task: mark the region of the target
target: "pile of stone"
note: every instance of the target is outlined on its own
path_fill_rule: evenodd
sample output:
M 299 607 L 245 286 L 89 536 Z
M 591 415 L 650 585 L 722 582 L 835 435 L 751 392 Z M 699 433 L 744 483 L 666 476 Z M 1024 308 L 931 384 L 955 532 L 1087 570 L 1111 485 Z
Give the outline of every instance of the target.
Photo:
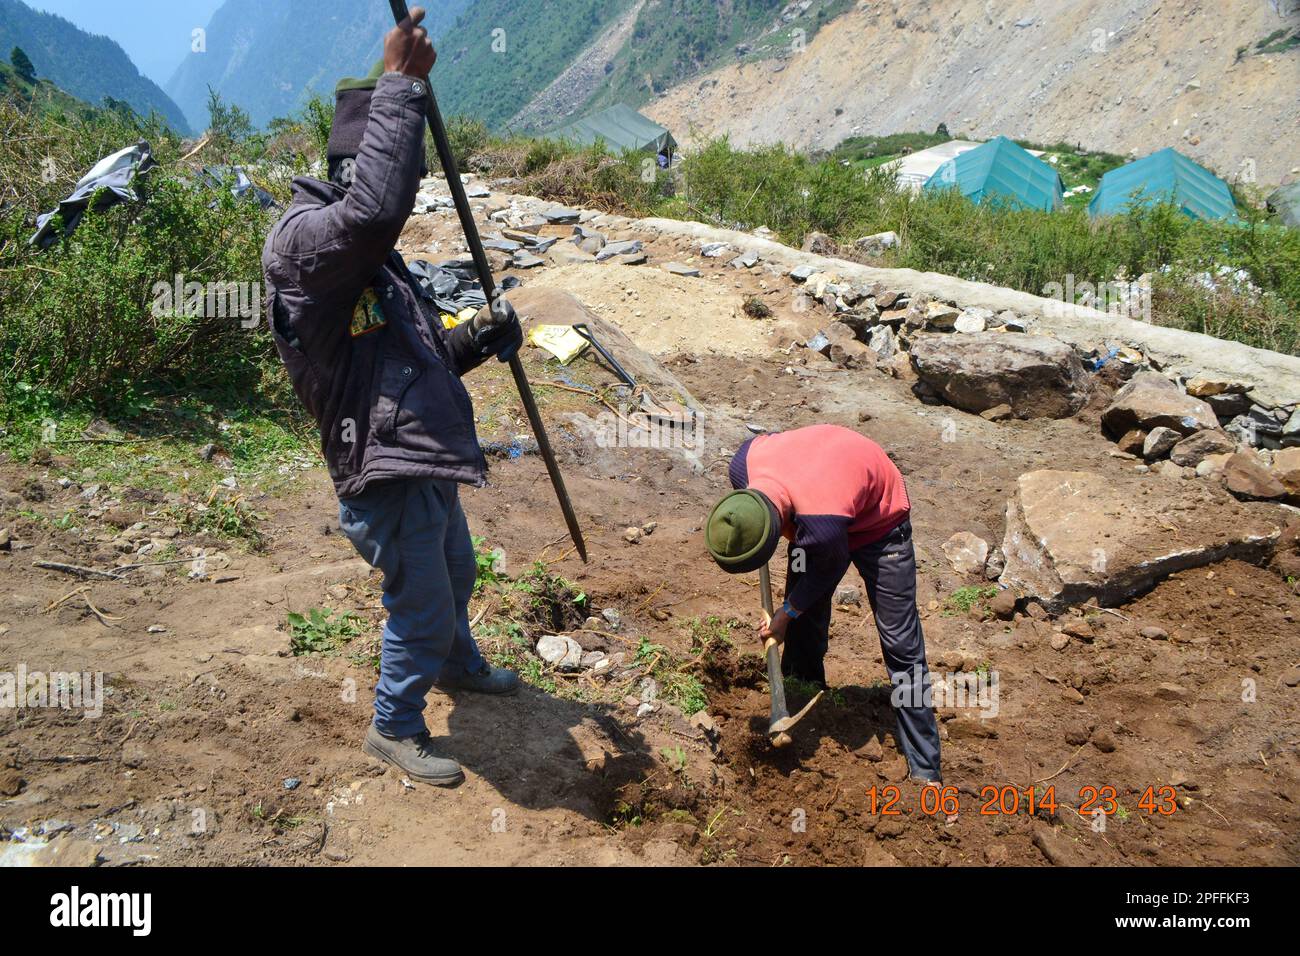
M 1139 371 L 1118 391 L 1102 417 L 1103 425 L 1122 453 L 1142 460 L 1138 470 L 1191 479 L 1197 477 L 1218 480 L 1239 499 L 1281 501 L 1300 505 L 1300 429 L 1287 432 L 1300 413 L 1285 408 L 1267 409 L 1252 403 L 1242 412 L 1242 402 L 1250 403 L 1244 390 L 1231 392 L 1231 384 L 1193 380 L 1185 386 L 1155 371 Z M 1256 426 L 1257 421 L 1271 426 L 1267 432 Z

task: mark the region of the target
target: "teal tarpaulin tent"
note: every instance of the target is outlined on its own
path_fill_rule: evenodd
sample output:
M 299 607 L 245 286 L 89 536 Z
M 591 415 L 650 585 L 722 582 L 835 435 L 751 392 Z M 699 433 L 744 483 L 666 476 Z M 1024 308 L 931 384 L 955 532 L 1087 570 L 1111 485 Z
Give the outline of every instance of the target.
M 1284 224 L 1293 228 L 1300 228 L 1300 181 L 1280 187 L 1267 198 L 1268 206 L 1275 211 Z
M 1119 214 L 1135 204 L 1146 205 L 1171 201 L 1188 217 L 1198 220 L 1236 219 L 1235 203 L 1227 183 L 1197 163 L 1172 148 L 1166 148 L 1105 174 L 1088 208 L 1092 216 Z
M 999 136 L 944 163 L 926 182 L 924 188 L 929 191 L 954 188 L 975 202 L 989 201 L 1027 208 L 1051 211 L 1061 208 L 1063 201 L 1063 189 L 1060 177 L 1050 165 L 1037 158 L 1008 138 Z
M 551 138 L 566 140 L 585 146 L 602 140 L 613 150 L 672 154 L 677 148 L 677 143 L 669 131 L 626 105 L 619 104 L 582 119 L 551 134 Z

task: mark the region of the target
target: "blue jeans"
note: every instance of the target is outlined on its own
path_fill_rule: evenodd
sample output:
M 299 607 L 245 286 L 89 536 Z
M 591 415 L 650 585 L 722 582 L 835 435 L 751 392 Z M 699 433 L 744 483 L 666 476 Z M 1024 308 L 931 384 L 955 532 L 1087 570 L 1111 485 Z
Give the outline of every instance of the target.
M 412 479 L 373 486 L 357 496 L 340 500 L 340 526 L 365 561 L 384 572 L 383 604 L 389 616 L 383 631 L 380 676 L 375 693 L 375 728 L 392 739 L 415 735 L 427 730 L 423 716 L 427 694 L 439 676 L 455 668 L 470 672 L 481 670 L 486 664 L 469 630 L 468 604 L 476 578 L 476 560 L 470 534 L 455 482 L 429 479 Z

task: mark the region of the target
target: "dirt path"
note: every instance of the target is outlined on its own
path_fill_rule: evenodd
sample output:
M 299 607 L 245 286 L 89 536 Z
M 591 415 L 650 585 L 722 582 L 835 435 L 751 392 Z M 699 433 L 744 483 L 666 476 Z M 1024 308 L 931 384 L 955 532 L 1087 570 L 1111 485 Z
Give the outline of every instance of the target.
M 0 463 L 0 487 L 18 493 L 35 478 L 47 493 L 40 505 L 6 499 L 0 524 L 12 529 L 16 549 L 0 553 L 0 670 L 103 672 L 110 690 L 100 719 L 46 708 L 0 712 L 0 825 L 11 831 L 52 823 L 70 847 L 91 847 L 105 863 L 602 864 L 1293 864 L 1300 860 L 1296 689 L 1285 682 L 1300 657 L 1300 598 L 1273 570 L 1232 562 L 1178 575 L 1117 612 L 1052 620 L 1024 613 L 1009 623 L 954 609 L 953 592 L 979 582 L 953 573 L 939 546 L 958 530 L 1001 541 L 1005 503 L 1019 474 L 1038 467 L 1126 470 L 1098 429 L 1095 404 L 1073 420 L 997 423 L 918 401 L 905 383 L 877 370 L 842 370 L 804 350 L 783 351 L 813 319 L 782 306 L 754 328 L 764 352 L 694 347 L 709 331 L 733 326 L 736 297 L 770 293 L 779 279 L 704 261 L 701 281 L 726 294 L 704 296 L 645 342 L 720 424 L 699 467 L 677 451 L 593 446 L 577 418 L 605 411 L 573 393 L 540 392 L 594 560 L 584 568 L 568 550 L 541 462 L 532 454 L 495 464 L 490 488 L 464 492 L 473 532 L 504 551 L 507 570 L 517 576 L 542 558 L 586 593 L 590 609 L 617 608 L 623 622 L 604 644 L 632 659 L 642 640 L 689 656 L 692 618 L 737 618 L 733 647 L 704 662 L 713 735 L 666 707 L 638 720 L 637 670 L 609 681 L 552 674 L 563 696 L 530 687 L 511 701 L 430 697 L 429 725 L 467 769 L 467 783 L 452 792 L 408 785 L 358 750 L 370 713 L 373 672 L 365 639 L 332 656 L 291 656 L 286 613 L 327 606 L 379 621 L 378 582 L 338 533 L 334 498 L 320 469 L 302 474 L 298 492 L 258 501 L 270 542 L 262 554 L 227 549 L 231 562 L 194 581 L 186 564 L 85 584 L 101 620 L 80 597 L 48 609 L 82 582 L 31 566 L 35 559 L 105 567 L 102 543 L 17 513 L 79 508 L 79 487 L 58 488 L 59 464 Z M 941 707 L 946 779 L 962 803 L 955 825 L 923 813 L 897 753 L 878 643 L 865 605 L 837 608 L 827 672 L 836 690 L 814 709 L 787 752 L 765 745 L 766 688 L 753 669 L 756 582 L 720 575 L 704 557 L 698 527 L 725 482 L 725 462 L 744 421 L 777 430 L 824 420 L 860 429 L 894 452 L 912 492 L 928 653 L 935 672 L 996 672 L 999 716 L 983 722 Z M 657 309 L 655 264 L 690 253 L 665 242 L 644 266 L 604 265 L 606 283 L 585 280 L 579 293 L 636 337 L 636 312 Z M 506 376 L 495 366 L 473 376 L 484 439 L 508 439 L 527 430 Z M 1113 786 L 1119 807 L 1100 832 L 1078 810 L 1083 788 Z M 1180 804 L 1170 816 L 1138 809 L 1145 789 L 1175 786 Z M 448 242 L 449 222 L 408 232 L 408 256 L 428 241 Z M 1059 810 L 1028 813 L 1026 789 L 1055 787 Z M 898 786 L 900 816 L 873 812 L 868 794 Z M 1022 793 L 1015 813 L 992 809 L 990 798 L 1009 785 Z M 529 377 L 553 381 L 557 370 L 528 349 Z M 568 371 L 586 381 L 613 381 L 584 358 Z M 498 597 L 489 591 L 472 608 L 491 624 Z M 652 522 L 654 532 L 629 545 L 623 530 Z M 1063 624 L 1086 636 L 1053 642 Z M 1147 626 L 1163 628 L 1167 640 L 1141 636 Z M 545 270 L 524 280 L 549 285 Z

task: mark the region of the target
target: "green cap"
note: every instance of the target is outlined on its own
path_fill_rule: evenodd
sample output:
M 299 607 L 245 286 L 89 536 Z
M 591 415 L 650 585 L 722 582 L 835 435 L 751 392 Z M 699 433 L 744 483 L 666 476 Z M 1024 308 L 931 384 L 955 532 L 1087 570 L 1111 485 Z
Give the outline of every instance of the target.
M 707 549 L 716 562 L 729 573 L 743 573 L 755 570 L 768 562 L 776 548 L 780 530 L 773 505 L 762 493 L 748 489 L 730 492 L 717 503 L 710 514 L 705 528 Z
M 342 92 L 352 90 L 374 90 L 378 80 L 384 73 L 384 63 L 382 59 L 377 61 L 368 75 L 361 78 L 344 78 L 339 81 L 335 89 L 336 94 Z

